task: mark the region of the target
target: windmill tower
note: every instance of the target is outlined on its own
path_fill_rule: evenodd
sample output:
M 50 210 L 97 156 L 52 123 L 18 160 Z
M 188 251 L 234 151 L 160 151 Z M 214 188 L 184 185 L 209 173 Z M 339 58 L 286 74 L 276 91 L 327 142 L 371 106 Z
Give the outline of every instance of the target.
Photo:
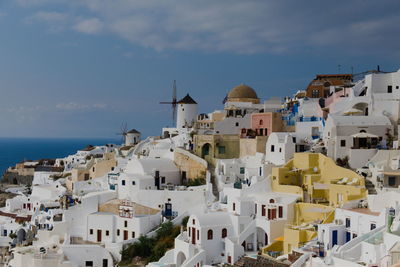
M 176 80 L 174 80 L 173 84 L 172 101 L 170 102 L 160 102 L 160 104 L 167 104 L 171 105 L 172 109 L 172 125 L 174 125 L 176 121 L 177 107 L 177 95 Z
M 191 128 L 193 127 L 196 121 L 197 115 L 197 103 L 188 93 L 185 97 L 178 101 L 177 121 L 176 124 L 177 122 L 176 128 L 177 126 L 178 131 L 186 129 Z

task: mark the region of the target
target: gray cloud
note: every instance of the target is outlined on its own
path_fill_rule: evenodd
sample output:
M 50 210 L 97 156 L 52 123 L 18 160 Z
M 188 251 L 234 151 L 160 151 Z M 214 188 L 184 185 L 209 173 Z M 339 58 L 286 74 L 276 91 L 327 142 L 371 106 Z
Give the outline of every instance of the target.
M 101 32 L 103 28 L 103 23 L 97 18 L 87 18 L 89 19 L 84 19 L 77 22 L 73 27 L 76 31 L 87 34 L 97 34 Z
M 397 13 L 400 3 L 394 0 L 372 1 L 323 1 L 311 0 L 306 2 L 282 0 L 278 1 L 240 0 L 223 1 L 207 0 L 196 1 L 114 0 L 90 0 L 74 1 L 56 0 L 58 5 L 62 3 L 69 6 L 74 14 L 69 21 L 70 28 L 85 34 L 114 34 L 135 44 L 159 50 L 182 50 L 217 51 L 249 54 L 254 53 L 283 53 L 316 49 L 341 49 L 350 53 L 362 51 L 366 53 L 377 50 L 396 53 L 399 49 L 399 31 L 400 17 Z M 41 13 L 40 19 L 50 24 L 65 23 L 54 14 Z M 27 7 L 29 1 L 33 1 L 35 5 L 49 4 L 49 0 L 15 0 Z

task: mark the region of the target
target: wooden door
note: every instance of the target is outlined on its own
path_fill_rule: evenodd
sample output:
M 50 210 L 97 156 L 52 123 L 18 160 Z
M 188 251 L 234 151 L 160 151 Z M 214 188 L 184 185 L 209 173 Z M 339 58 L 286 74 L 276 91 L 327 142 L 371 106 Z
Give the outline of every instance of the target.
M 102 240 L 102 230 L 97 230 L 97 242 L 101 242 Z
M 128 231 L 126 230 L 124 230 L 124 240 L 128 240 Z
M 196 230 L 193 226 L 192 229 L 192 235 L 191 233 L 192 240 L 192 244 L 195 244 L 196 243 L 195 239 L 196 241 Z

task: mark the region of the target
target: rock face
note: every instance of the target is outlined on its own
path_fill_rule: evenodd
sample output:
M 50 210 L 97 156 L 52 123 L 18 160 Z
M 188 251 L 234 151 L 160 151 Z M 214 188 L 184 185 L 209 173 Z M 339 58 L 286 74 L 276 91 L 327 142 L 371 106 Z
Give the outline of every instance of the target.
M 1 181 L 3 183 L 13 184 L 18 185 L 32 185 L 33 177 L 33 175 L 19 175 L 18 173 L 12 172 L 7 172 L 9 171 L 5 172 Z

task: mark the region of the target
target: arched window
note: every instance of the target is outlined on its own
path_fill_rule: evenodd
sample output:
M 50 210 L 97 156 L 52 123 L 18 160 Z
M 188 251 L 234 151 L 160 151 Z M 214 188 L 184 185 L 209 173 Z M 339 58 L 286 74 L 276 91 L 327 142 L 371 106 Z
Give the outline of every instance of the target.
M 210 228 L 210 230 L 208 230 L 207 234 L 208 240 L 212 240 L 213 238 L 213 232 Z
M 263 125 L 263 121 L 262 118 L 259 122 L 259 125 Z
M 222 238 L 225 238 L 227 235 L 227 230 L 228 229 L 224 228 L 222 230 Z
M 270 199 L 269 203 L 275 203 L 274 199 Z

